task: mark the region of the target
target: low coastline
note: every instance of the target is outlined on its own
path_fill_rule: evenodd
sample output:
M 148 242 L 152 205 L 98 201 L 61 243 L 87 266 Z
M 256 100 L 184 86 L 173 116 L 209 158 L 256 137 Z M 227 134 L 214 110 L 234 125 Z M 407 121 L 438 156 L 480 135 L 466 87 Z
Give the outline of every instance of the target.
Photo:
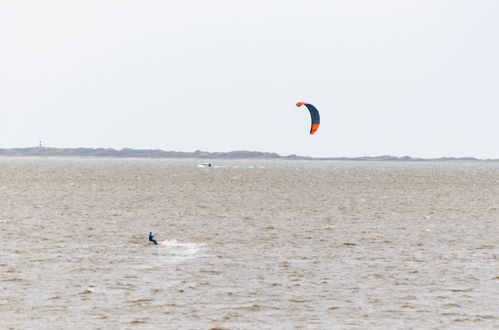
M 41 147 L 29 147 L 25 148 L 0 148 L 0 156 L 17 156 L 40 157 L 104 157 L 127 158 L 183 158 L 206 159 L 271 159 L 294 160 L 315 160 L 344 161 L 466 161 L 489 162 L 498 162 L 499 159 L 481 159 L 470 157 L 451 157 L 429 158 L 415 158 L 408 156 L 399 157 L 387 155 L 377 156 L 349 157 L 311 157 L 295 155 L 289 155 L 285 156 L 274 153 L 242 150 L 238 151 L 222 152 L 210 152 L 197 150 L 193 152 L 167 151 L 156 149 L 135 149 L 125 148 L 120 150 L 109 148 L 63 148 Z

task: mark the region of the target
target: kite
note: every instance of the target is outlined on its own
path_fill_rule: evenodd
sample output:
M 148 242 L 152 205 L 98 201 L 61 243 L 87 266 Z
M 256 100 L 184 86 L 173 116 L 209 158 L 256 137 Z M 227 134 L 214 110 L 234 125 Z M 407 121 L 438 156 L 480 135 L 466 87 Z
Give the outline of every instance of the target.
M 295 106 L 300 107 L 301 105 L 305 105 L 308 109 L 310 113 L 311 119 L 311 125 L 310 134 L 314 134 L 317 130 L 319 126 L 320 122 L 320 116 L 318 111 L 313 105 L 306 102 L 299 102 L 295 104 L 297 105 Z

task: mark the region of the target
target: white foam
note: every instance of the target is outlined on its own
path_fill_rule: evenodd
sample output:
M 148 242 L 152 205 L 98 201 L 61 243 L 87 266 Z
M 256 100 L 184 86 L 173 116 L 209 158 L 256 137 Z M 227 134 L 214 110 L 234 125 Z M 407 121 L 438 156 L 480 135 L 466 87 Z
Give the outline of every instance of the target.
M 179 242 L 175 239 L 171 240 L 165 240 L 159 243 L 158 245 L 165 248 L 165 253 L 161 254 L 168 257 L 168 261 L 177 262 L 193 258 L 199 256 L 202 249 L 203 244 L 191 243 L 185 243 Z

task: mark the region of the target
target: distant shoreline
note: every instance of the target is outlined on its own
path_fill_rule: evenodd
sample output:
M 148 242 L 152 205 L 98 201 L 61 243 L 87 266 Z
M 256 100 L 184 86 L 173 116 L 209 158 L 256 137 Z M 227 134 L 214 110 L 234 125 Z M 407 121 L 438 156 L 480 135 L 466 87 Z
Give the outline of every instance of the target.
M 45 157 L 101 157 L 124 158 L 155 158 L 159 159 L 174 158 L 215 159 L 271 159 L 294 160 L 312 160 L 351 161 L 453 161 L 499 162 L 499 159 L 479 159 L 471 157 L 452 157 L 430 158 L 415 158 L 408 156 L 399 157 L 387 155 L 379 156 L 349 157 L 310 157 L 294 155 L 283 156 L 275 153 L 252 151 L 213 152 L 201 151 L 187 152 L 171 151 L 167 151 L 156 149 L 132 149 L 126 148 L 119 150 L 108 148 L 61 148 L 39 147 L 29 147 L 25 148 L 12 148 L 0 149 L 0 156 L 22 156 Z

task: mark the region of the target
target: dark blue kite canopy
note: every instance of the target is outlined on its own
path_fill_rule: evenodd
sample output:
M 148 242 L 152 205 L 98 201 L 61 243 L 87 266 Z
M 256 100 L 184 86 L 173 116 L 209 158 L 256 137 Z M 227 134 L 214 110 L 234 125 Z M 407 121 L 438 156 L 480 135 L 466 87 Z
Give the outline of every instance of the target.
M 317 130 L 319 126 L 320 122 L 320 116 L 318 111 L 312 104 L 305 102 L 299 102 L 295 105 L 299 107 L 304 104 L 308 109 L 310 113 L 311 117 L 311 127 L 310 134 L 314 134 Z

